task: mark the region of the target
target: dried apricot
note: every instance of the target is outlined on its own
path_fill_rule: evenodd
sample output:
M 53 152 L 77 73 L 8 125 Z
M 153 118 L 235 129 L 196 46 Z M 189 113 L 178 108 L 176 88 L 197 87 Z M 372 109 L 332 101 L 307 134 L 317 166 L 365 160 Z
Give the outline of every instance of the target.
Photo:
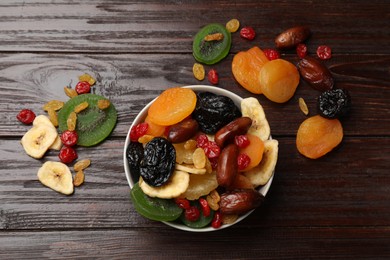
M 158 125 L 167 126 L 175 124 L 181 121 L 185 118 L 189 116 L 195 109 L 196 103 L 197 98 L 195 93 L 192 89 L 184 88 L 177 87 L 175 88 L 171 88 L 166 90 L 160 94 L 150 107 L 148 111 L 148 114 L 150 121 Z
M 307 157 L 312 159 L 316 159 L 326 154 L 335 148 L 342 141 L 343 135 L 343 129 L 341 124 L 338 119 L 327 119 L 319 115 L 315 115 L 317 116 L 310 117 L 301 123 L 297 133 L 296 141 L 296 145 L 299 152 L 303 155 Z
M 262 159 L 264 150 L 264 144 L 263 142 L 258 136 L 250 134 L 246 135 L 250 143 L 248 146 L 239 149 L 239 153 L 248 155 L 250 159 L 248 166 L 244 169 L 241 171 L 246 171 L 251 169 L 259 164 Z
M 259 78 L 260 70 L 261 72 L 263 65 L 269 62 L 269 61 L 262 50 L 255 46 L 247 51 L 243 51 L 239 52 L 234 56 L 232 64 L 232 72 L 235 78 L 240 85 L 252 93 L 257 94 L 262 94 L 262 87 Z
M 145 123 L 149 124 L 148 125 L 148 128 L 146 134 L 149 135 L 157 137 L 163 136 L 165 132 L 166 127 L 164 126 L 159 125 L 152 123 L 148 116 L 145 119 Z
M 265 96 L 269 99 L 274 102 L 281 103 L 287 102 L 294 94 L 299 83 L 300 76 L 298 71 L 295 65 L 285 60 L 281 59 L 277 59 L 269 62 L 265 64 L 261 70 L 260 75 L 260 83 L 262 87 L 262 91 Z

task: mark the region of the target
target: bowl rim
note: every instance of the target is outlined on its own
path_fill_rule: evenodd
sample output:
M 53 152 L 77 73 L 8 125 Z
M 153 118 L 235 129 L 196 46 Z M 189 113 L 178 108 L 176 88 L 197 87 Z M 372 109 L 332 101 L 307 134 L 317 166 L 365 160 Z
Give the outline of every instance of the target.
M 130 131 L 133 126 L 145 119 L 148 110 L 151 105 L 157 98 L 157 96 L 147 104 L 137 115 L 129 128 L 126 138 L 124 146 L 123 155 L 123 159 L 126 178 L 131 190 L 135 184 L 131 177 L 130 171 L 127 160 L 126 153 L 127 148 L 130 142 Z M 209 92 L 217 94 L 226 96 L 232 99 L 236 105 L 240 108 L 240 102 L 244 99 L 233 92 L 219 87 L 207 85 L 187 85 L 181 87 L 185 88 L 189 88 L 195 91 L 202 92 Z M 236 224 L 244 219 L 252 213 L 256 209 L 254 209 L 241 216 L 232 224 L 227 224 L 223 225 L 219 228 L 206 227 L 202 228 L 191 228 L 183 224 L 175 223 L 177 222 L 161 221 L 165 224 L 180 230 L 192 232 L 208 232 L 221 230 L 229 227 Z M 256 189 L 262 194 L 265 197 L 269 190 L 273 180 L 274 176 L 274 171 L 271 177 L 266 184 Z M 269 139 L 273 139 L 271 135 Z

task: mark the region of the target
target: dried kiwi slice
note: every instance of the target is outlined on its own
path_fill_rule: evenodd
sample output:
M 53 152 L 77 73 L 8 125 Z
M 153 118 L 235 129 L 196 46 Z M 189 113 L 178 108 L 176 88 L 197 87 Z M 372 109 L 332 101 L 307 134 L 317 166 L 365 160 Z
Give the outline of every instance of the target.
M 183 211 L 172 199 L 167 199 L 153 198 L 146 195 L 139 186 L 138 181 L 132 189 L 130 195 L 131 195 L 131 199 L 137 212 L 143 216 L 149 219 L 159 221 L 171 221 L 175 220 L 179 218 Z
M 202 28 L 196 35 L 193 42 L 193 55 L 195 59 L 199 62 L 206 64 L 214 64 L 226 57 L 229 52 L 231 45 L 231 33 L 223 25 L 216 23 L 212 23 Z M 205 41 L 205 36 L 216 34 L 221 33 L 224 39 L 218 40 Z
M 105 97 L 94 94 L 83 94 L 72 98 L 64 104 L 63 108 L 58 113 L 59 128 L 61 132 L 67 130 L 67 120 L 71 112 L 73 112 L 76 106 L 85 101 L 89 104 L 87 108 L 77 114 L 77 119 L 76 130 L 78 134 L 78 145 L 83 146 L 92 146 L 97 144 L 104 140 L 111 133 L 115 126 L 117 118 L 117 112 L 112 102 L 109 107 L 103 110 L 99 109 L 97 105 L 98 100 L 105 99 Z

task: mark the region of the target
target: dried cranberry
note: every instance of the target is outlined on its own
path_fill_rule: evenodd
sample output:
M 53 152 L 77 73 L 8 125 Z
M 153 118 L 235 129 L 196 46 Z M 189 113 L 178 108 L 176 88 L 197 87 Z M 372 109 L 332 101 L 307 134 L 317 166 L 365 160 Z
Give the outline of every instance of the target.
M 77 144 L 78 139 L 78 135 L 76 131 L 73 131 L 67 130 L 63 132 L 60 137 L 62 142 L 65 146 L 73 146 Z
M 209 141 L 203 148 L 205 153 L 208 158 L 217 158 L 220 154 L 221 150 L 219 146 L 213 141 Z
M 208 158 L 212 167 L 213 170 L 216 170 L 218 165 L 218 158 Z
M 77 152 L 72 148 L 67 146 L 65 146 L 60 150 L 59 157 L 61 161 L 62 162 L 66 164 L 73 162 L 74 160 L 78 158 Z
M 307 54 L 307 46 L 305 44 L 301 43 L 299 44 L 298 44 L 296 48 L 296 52 L 299 58 L 304 58 Z
M 248 26 L 244 27 L 240 30 L 240 35 L 241 37 L 249 40 L 253 40 L 254 39 L 256 34 L 254 29 L 252 27 Z
M 280 58 L 280 54 L 277 50 L 271 49 L 264 49 L 263 51 L 265 55 L 268 59 L 268 60 L 272 61 L 271 60 L 279 59 Z
M 82 82 L 78 82 L 75 88 L 75 89 L 78 94 L 82 94 L 89 93 L 91 88 L 91 86 L 88 82 L 84 81 L 80 81 Z
M 34 120 L 36 116 L 34 112 L 32 110 L 26 109 L 22 109 L 18 114 L 17 116 L 16 116 L 19 121 L 25 124 L 31 124 Z
M 250 141 L 246 135 L 237 135 L 239 136 L 235 136 L 235 143 L 239 148 L 243 148 L 247 147 L 250 143 Z
M 190 207 L 190 203 L 187 199 L 183 198 L 177 198 L 176 197 L 175 202 L 180 208 L 185 209 L 189 209 Z
M 320 45 L 320 47 L 319 45 L 317 49 L 316 53 L 317 51 L 317 56 L 321 59 L 323 60 L 330 59 L 332 55 L 332 51 L 330 47 L 326 45 Z
M 206 199 L 202 198 L 200 198 L 199 201 L 199 203 L 201 207 L 202 212 L 205 217 L 208 217 L 209 216 L 211 212 L 210 208 Z
M 249 164 L 251 160 L 250 158 L 247 154 L 243 153 L 241 154 L 239 154 L 237 158 L 237 162 L 238 168 L 239 170 L 243 170 L 248 167 Z
M 197 146 L 197 147 L 204 148 L 207 144 L 209 141 L 207 135 L 203 134 L 201 134 L 196 138 Z
M 134 142 L 137 142 L 139 138 L 146 134 L 149 126 L 148 123 L 144 123 L 146 122 L 135 125 L 131 128 L 130 133 L 130 140 Z
M 193 222 L 198 220 L 200 216 L 200 212 L 198 208 L 196 206 L 192 206 L 187 209 L 185 209 L 184 215 L 185 213 L 185 218 L 189 221 Z
M 213 221 L 212 219 L 211 225 L 213 228 L 217 228 L 221 227 L 222 223 L 222 214 L 218 211 L 216 212 L 215 213 L 213 217 Z
M 218 84 L 219 80 L 218 74 L 216 70 L 215 69 L 211 69 L 208 73 L 208 80 L 211 84 L 216 85 Z

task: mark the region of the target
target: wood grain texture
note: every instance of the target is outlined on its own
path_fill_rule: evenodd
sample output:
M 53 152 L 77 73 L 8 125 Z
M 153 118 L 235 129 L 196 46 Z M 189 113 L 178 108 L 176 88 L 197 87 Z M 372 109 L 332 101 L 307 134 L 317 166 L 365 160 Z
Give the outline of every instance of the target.
M 236 1 L 220 0 L 214 1 L 148 0 L 144 1 L 96 0 L 75 1 L 71 0 L 1 0 L 0 8 L 0 259 L 232 259 L 390 259 L 390 253 L 390 135 L 390 34 L 389 30 L 390 4 L 387 0 L 271 1 Z M 220 77 L 219 87 L 229 90 L 243 97 L 256 96 L 264 108 L 274 137 L 279 141 L 279 157 L 272 185 L 264 203 L 248 217 L 230 228 L 208 233 L 188 233 L 144 218 L 136 212 L 129 198 L 130 189 L 126 179 L 123 162 L 123 153 L 126 135 L 133 120 L 142 108 L 165 89 L 176 86 L 210 83 L 206 80 L 198 81 L 193 77 L 192 39 L 200 27 L 212 22 L 224 23 L 233 18 L 239 19 L 242 26 L 252 26 L 258 34 L 253 42 L 242 39 L 237 32 L 233 34 L 230 54 L 222 62 L 204 68 L 216 68 Z M 231 65 L 234 54 L 256 45 L 262 48 L 274 48 L 274 36 L 295 25 L 309 25 L 313 33 L 307 42 L 309 55 L 314 55 L 318 45 L 326 44 L 332 48 L 333 57 L 323 63 L 332 71 L 337 87 L 347 89 L 353 98 L 351 115 L 342 121 L 345 135 L 341 144 L 332 152 L 317 160 L 306 159 L 296 151 L 295 136 L 299 125 L 306 117 L 298 108 L 298 97 L 304 98 L 312 115 L 316 115 L 316 99 L 320 93 L 311 88 L 302 79 L 293 98 L 285 104 L 274 104 L 261 95 L 253 95 L 238 85 L 232 76 Z M 107 96 L 118 110 L 117 126 L 109 138 L 98 146 L 87 148 L 76 147 L 80 158 L 90 158 L 93 164 L 85 170 L 86 180 L 71 196 L 61 195 L 43 186 L 37 179 L 38 168 L 47 160 L 59 161 L 57 151 L 49 151 L 42 160 L 37 160 L 26 155 L 19 141 L 30 127 L 19 123 L 14 117 L 24 107 L 43 115 L 42 105 L 51 99 L 68 100 L 63 91 L 64 86 L 74 87 L 82 73 L 90 73 L 98 80 L 91 92 Z M 282 57 L 295 64 L 299 61 L 294 50 L 281 51 Z

